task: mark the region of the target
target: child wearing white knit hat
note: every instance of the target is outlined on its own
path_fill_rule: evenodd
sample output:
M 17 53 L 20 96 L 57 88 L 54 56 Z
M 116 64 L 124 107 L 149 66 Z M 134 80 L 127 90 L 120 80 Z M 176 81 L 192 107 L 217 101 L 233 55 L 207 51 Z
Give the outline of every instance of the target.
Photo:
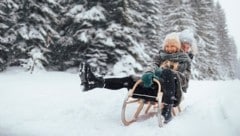
M 178 33 L 172 33 L 168 34 L 165 38 L 163 42 L 163 50 L 170 54 L 173 53 L 174 53 L 178 52 L 181 48 L 181 44 Z

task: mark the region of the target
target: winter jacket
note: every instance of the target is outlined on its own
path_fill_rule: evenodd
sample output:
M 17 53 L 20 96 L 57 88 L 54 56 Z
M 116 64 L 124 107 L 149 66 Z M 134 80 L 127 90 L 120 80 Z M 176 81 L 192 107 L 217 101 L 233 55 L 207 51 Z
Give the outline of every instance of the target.
M 153 69 L 156 69 L 158 67 L 167 60 L 176 63 L 178 63 L 178 66 L 177 71 L 175 71 L 179 78 L 180 86 L 181 88 L 186 90 L 187 87 L 188 89 L 188 83 L 191 73 L 191 60 L 188 54 L 181 51 L 182 52 L 172 53 L 174 54 L 169 54 L 162 50 L 160 50 L 158 55 L 154 58 L 154 63 L 156 67 Z

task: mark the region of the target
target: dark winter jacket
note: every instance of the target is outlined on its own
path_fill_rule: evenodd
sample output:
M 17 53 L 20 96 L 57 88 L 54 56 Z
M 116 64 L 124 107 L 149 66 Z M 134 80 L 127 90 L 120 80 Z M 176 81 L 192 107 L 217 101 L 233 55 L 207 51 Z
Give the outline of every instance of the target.
M 174 72 L 178 75 L 181 88 L 185 91 L 188 87 L 188 83 L 191 73 L 191 60 L 188 54 L 184 52 L 179 52 L 171 54 L 169 54 L 162 50 L 160 50 L 158 55 L 155 57 L 154 62 L 157 67 L 158 67 L 167 60 L 176 63 L 178 63 L 178 68 L 176 72 Z
M 187 92 L 188 84 L 189 84 L 189 80 L 191 76 L 191 63 L 190 63 L 186 70 L 183 72 L 184 76 L 185 76 L 186 82 L 182 88 L 183 91 L 186 92 Z M 189 52 L 187 53 L 189 57 L 191 60 L 192 62 L 194 55 L 192 52 Z

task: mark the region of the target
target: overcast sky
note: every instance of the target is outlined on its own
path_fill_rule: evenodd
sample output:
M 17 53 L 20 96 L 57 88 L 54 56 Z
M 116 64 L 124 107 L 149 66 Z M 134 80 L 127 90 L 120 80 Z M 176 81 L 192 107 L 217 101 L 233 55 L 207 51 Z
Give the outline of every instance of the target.
M 233 36 L 237 46 L 238 50 L 238 58 L 240 58 L 240 26 L 239 28 L 240 22 L 240 8 L 239 4 L 240 6 L 240 1 L 238 0 L 217 0 L 215 1 L 219 1 L 221 5 L 224 10 L 226 15 L 227 23 L 230 34 L 231 35 Z

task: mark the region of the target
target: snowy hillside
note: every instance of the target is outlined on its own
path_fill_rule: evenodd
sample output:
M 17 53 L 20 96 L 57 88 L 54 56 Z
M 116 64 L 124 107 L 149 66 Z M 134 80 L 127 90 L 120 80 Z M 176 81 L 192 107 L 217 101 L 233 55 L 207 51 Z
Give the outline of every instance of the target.
M 110 135 L 119 136 L 180 136 L 211 136 L 215 135 L 220 136 L 240 136 L 240 119 L 239 100 L 240 92 L 240 80 L 230 81 L 191 81 L 189 91 L 185 97 L 184 104 L 185 109 L 180 115 L 176 117 L 168 124 L 162 128 L 158 128 L 156 116 L 147 120 L 133 124 L 127 127 L 123 125 L 120 118 L 122 103 L 127 91 L 124 89 L 113 91 L 105 89 L 97 89 L 87 92 L 82 92 L 78 75 L 76 74 L 64 72 L 36 72 L 32 74 L 11 68 L 7 71 L 0 74 L 0 136 L 112 136 Z

